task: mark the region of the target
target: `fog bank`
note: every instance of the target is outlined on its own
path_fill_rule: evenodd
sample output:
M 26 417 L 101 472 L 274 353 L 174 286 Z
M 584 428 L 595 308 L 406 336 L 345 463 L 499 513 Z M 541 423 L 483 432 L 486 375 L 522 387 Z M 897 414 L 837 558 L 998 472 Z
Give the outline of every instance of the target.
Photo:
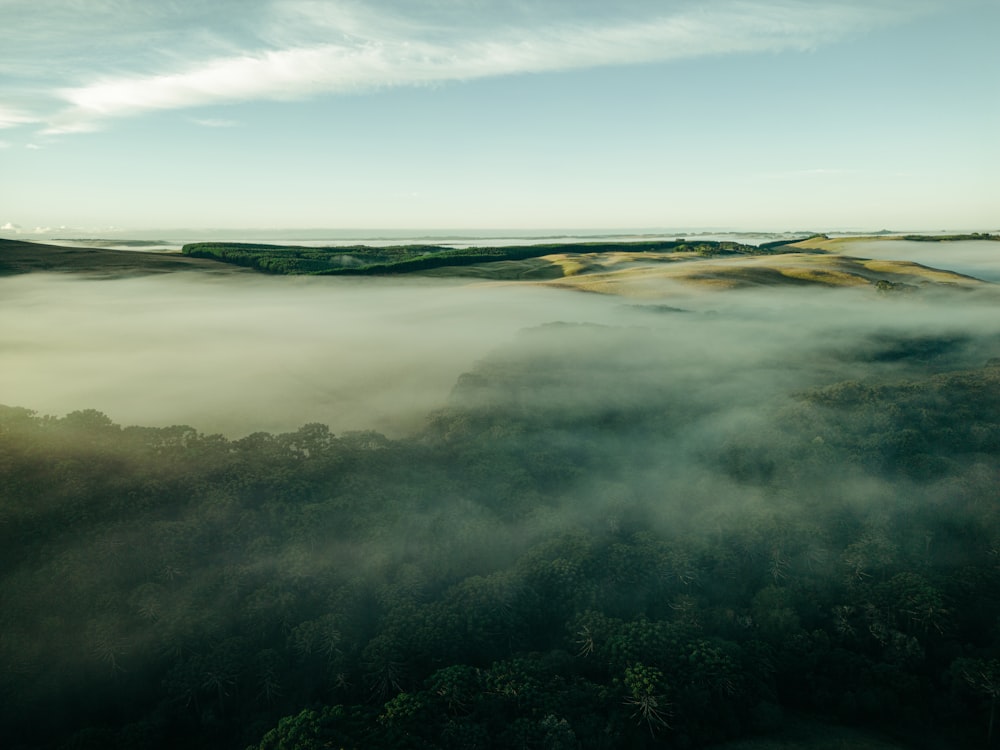
M 326 422 L 338 430 L 377 429 L 392 433 L 411 428 L 428 411 L 442 405 L 457 376 L 518 329 L 555 319 L 596 320 L 616 302 L 598 298 L 577 298 L 547 289 L 447 282 L 324 280 L 272 277 L 211 279 L 189 273 L 102 282 L 43 273 L 0 279 L 0 346 L 5 362 L 0 374 L 0 402 L 28 407 L 43 413 L 62 414 L 79 408 L 96 408 L 121 423 L 150 425 L 191 424 L 202 430 L 237 435 L 257 430 L 282 431 L 310 422 Z
M 182 273 L 157 277 L 104 281 L 40 274 L 0 279 L 1 402 L 56 415 L 83 408 L 99 409 L 119 423 L 158 426 L 187 423 L 202 431 L 237 436 L 255 431 L 287 431 L 309 422 L 329 424 L 335 431 L 374 429 L 393 435 L 409 432 L 443 404 L 459 376 L 523 329 L 557 321 L 646 328 L 659 331 L 656 346 L 670 354 L 661 364 L 663 378 L 734 405 L 746 399 L 751 405 L 766 394 L 835 381 L 874 367 L 904 374 L 913 357 L 874 354 L 863 365 L 832 353 L 859 346 L 879 347 L 878 337 L 958 337 L 948 351 L 975 364 L 988 355 L 961 337 L 997 335 L 990 294 L 964 294 L 960 305 L 927 292 L 889 298 L 869 290 L 771 288 L 719 294 L 664 283 L 660 306 L 624 304 L 620 299 L 529 285 L 393 279 L 359 280 L 232 276 L 217 279 Z M 635 354 L 621 349 L 612 355 L 626 382 Z

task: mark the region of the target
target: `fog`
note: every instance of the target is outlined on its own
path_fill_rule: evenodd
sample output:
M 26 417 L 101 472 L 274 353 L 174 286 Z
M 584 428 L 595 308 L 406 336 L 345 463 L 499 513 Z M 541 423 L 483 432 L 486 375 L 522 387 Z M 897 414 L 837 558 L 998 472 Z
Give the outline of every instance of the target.
M 867 509 L 932 490 L 930 486 L 900 490 L 893 465 L 869 471 L 841 452 L 826 462 L 807 462 L 809 474 L 802 475 L 802 451 L 836 438 L 841 429 L 860 437 L 838 414 L 802 412 L 803 397 L 820 389 L 858 382 L 867 387 L 921 387 L 937 374 L 980 370 L 1000 355 L 1000 329 L 994 293 L 938 293 L 928 290 L 913 295 L 883 296 L 870 289 L 829 289 L 773 288 L 707 293 L 666 285 L 663 304 L 629 304 L 607 310 L 600 326 L 558 324 L 527 330 L 483 359 L 454 391 L 450 404 L 459 414 L 484 414 L 484 423 L 475 428 L 502 434 L 507 419 L 522 425 L 511 441 L 536 445 L 540 451 L 557 444 L 569 454 L 578 449 L 611 485 L 594 489 L 594 473 L 586 472 L 578 483 L 564 478 L 556 494 L 565 500 L 560 507 L 579 522 L 613 517 L 623 498 L 648 513 L 645 521 L 666 529 L 681 525 L 700 535 L 722 514 L 737 526 L 757 512 L 807 514 L 825 502 L 848 502 Z M 575 297 L 565 300 L 565 312 L 588 300 Z M 765 464 L 768 480 L 760 484 L 752 475 Z M 752 466 L 723 467 L 733 458 L 738 465 L 746 458 Z M 793 492 L 797 502 L 788 502 L 784 492 Z
M 958 305 L 929 293 L 889 299 L 870 291 L 774 288 L 720 294 L 661 284 L 659 300 L 639 302 L 530 285 L 441 281 L 359 280 L 234 276 L 214 278 L 179 272 L 163 276 L 98 281 L 53 274 L 36 274 L 0 279 L 0 346 L 4 359 L 0 384 L 2 402 L 56 415 L 86 407 L 103 411 L 118 423 L 154 426 L 189 424 L 202 431 L 238 436 L 256 431 L 288 431 L 308 422 L 323 422 L 336 431 L 373 429 L 397 436 L 417 428 L 430 412 L 443 406 L 456 378 L 523 329 L 555 321 L 634 327 L 656 331 L 662 377 L 730 404 L 759 401 L 764 395 L 854 376 L 861 365 L 830 354 L 867 345 L 869 336 L 983 336 L 997 332 L 987 295 L 965 294 Z M 614 362 L 626 384 L 632 371 L 631 353 L 617 348 Z M 951 353 L 985 361 L 985 352 L 963 344 Z M 888 358 L 878 369 L 907 371 L 907 358 Z M 663 306 L 683 309 L 684 313 L 663 312 Z
M 42 274 L 0 279 L 0 349 L 4 357 L 0 386 L 4 402 L 58 415 L 79 408 L 98 408 L 120 423 L 158 426 L 185 424 L 234 436 L 260 430 L 284 432 L 307 422 L 324 422 L 337 430 L 376 429 L 393 435 L 412 428 L 431 410 L 442 406 L 457 376 L 519 329 L 556 319 L 599 320 L 617 305 L 611 300 L 570 295 L 539 288 L 445 282 L 379 282 L 231 276 L 217 280 L 181 273 L 162 277 L 97 281 Z
M 304 706 L 341 705 L 372 735 L 334 736 L 336 746 L 394 746 L 384 719 L 395 697 L 437 700 L 427 685 L 447 665 L 473 670 L 487 685 L 515 657 L 604 691 L 605 703 L 538 709 L 533 746 L 550 746 L 542 724 L 558 709 L 579 747 L 654 746 L 670 729 L 678 747 L 706 745 L 759 725 L 760 707 L 836 713 L 838 720 L 909 721 L 919 712 L 963 726 L 979 726 L 983 707 L 960 690 L 954 659 L 989 655 L 1000 605 L 988 597 L 1000 524 L 994 509 L 1000 442 L 1000 319 L 995 286 L 897 289 L 777 286 L 711 291 L 678 282 L 638 280 L 636 298 L 586 293 L 538 283 L 182 274 L 113 280 L 38 274 L 0 278 L 0 403 L 66 418 L 42 420 L 0 408 L 0 562 L 0 661 L 12 667 L 0 680 L 1 717 L 28 748 L 42 716 L 61 716 L 48 730 L 68 743 L 100 725 L 124 746 L 141 731 L 207 747 L 245 747 Z M 671 676 L 659 692 L 677 706 L 669 728 L 637 725 L 621 676 L 640 663 Z M 709 701 L 691 660 L 710 646 L 740 665 Z M 471 722 L 476 702 L 499 700 L 494 689 L 477 690 L 459 712 L 429 704 L 424 732 L 442 722 Z M 483 719 L 504 748 L 521 713 L 492 706 Z M 578 637 L 602 628 L 616 645 L 586 661 Z M 426 746 L 464 747 L 449 726 L 435 729 Z M 918 684 L 910 694 L 870 687 L 886 673 L 895 684 Z M 660 627 L 674 629 L 651 647 L 641 634 Z M 934 715 L 922 696 L 933 693 L 948 709 Z M 800 659 L 801 644 L 833 656 Z M 847 676 L 834 669 L 847 652 L 854 660 Z M 138 428 L 119 430 L 86 409 Z M 146 430 L 187 423 L 193 430 Z M 607 723 L 587 729 L 591 714 Z
M 876 259 L 907 260 L 936 268 L 945 269 L 993 282 L 1000 281 L 1000 242 L 983 240 L 933 242 L 921 241 L 893 240 L 891 241 L 866 241 L 847 251 L 851 253 Z

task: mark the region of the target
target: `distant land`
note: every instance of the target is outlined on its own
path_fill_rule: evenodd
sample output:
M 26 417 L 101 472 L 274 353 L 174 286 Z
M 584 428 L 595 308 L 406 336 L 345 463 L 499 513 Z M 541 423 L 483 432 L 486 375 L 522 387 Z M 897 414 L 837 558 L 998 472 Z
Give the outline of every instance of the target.
M 588 255 L 614 253 L 648 254 L 663 253 L 681 253 L 707 257 L 723 255 L 751 255 L 773 252 L 786 242 L 758 246 L 737 242 L 673 240 L 629 241 L 599 240 L 575 243 L 538 243 L 521 245 L 451 248 L 438 245 L 408 245 L 377 247 L 366 245 L 335 247 L 313 247 L 235 243 L 191 243 L 181 248 L 184 255 L 213 259 L 270 273 L 324 275 L 380 275 L 417 273 L 444 268 L 464 267 L 493 262 L 520 261 L 557 254 Z
M 364 276 L 407 275 L 449 276 L 495 280 L 544 282 L 585 291 L 633 296 L 640 283 L 659 278 L 718 288 L 778 284 L 838 286 L 878 285 L 881 290 L 914 288 L 929 283 L 959 285 L 979 283 L 975 278 L 906 261 L 865 259 L 856 255 L 865 242 L 902 240 L 929 243 L 1000 240 L 1000 234 L 966 233 L 946 235 L 924 235 L 792 236 L 759 244 L 701 239 L 591 239 L 580 242 L 533 242 L 495 246 L 450 247 L 436 244 L 311 246 L 225 242 L 186 243 L 181 252 L 145 250 L 161 241 L 127 240 L 73 240 L 90 246 L 65 246 L 0 238 L 0 276 L 36 272 L 68 272 L 108 278 L 186 271 L 210 273 L 249 273 Z
M 220 272 L 241 270 L 203 259 L 172 253 L 140 252 L 116 249 L 85 247 L 69 247 L 18 240 L 0 239 L 0 276 L 37 272 L 64 272 L 116 277 L 185 271 Z

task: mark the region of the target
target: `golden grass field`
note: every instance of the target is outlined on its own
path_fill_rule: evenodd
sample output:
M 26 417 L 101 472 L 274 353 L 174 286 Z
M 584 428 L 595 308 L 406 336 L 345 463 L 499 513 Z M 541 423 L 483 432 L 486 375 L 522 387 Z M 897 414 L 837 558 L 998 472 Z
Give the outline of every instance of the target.
M 864 258 L 864 243 L 872 238 L 841 238 L 830 240 L 817 238 L 790 245 L 795 251 L 773 255 L 701 257 L 693 253 L 660 253 L 554 254 L 529 260 L 485 263 L 470 267 L 437 269 L 427 274 L 440 277 L 470 277 L 500 281 L 532 281 L 573 290 L 653 300 L 664 293 L 664 282 L 675 282 L 695 288 L 723 290 L 767 286 L 874 287 L 879 282 L 889 282 L 896 291 L 930 287 L 967 289 L 982 286 L 984 282 L 964 275 L 907 261 L 877 260 Z
M 652 292 L 652 280 L 670 280 L 707 288 L 728 289 L 778 285 L 844 287 L 869 287 L 880 281 L 916 287 L 929 285 L 976 286 L 983 282 L 955 273 L 931 268 L 910 262 L 877 260 L 838 255 L 794 253 L 775 256 L 760 256 L 690 260 L 686 262 L 652 264 L 646 261 L 629 265 L 623 264 L 618 269 L 597 271 L 560 279 L 549 283 L 593 292 L 645 296 Z
M 664 294 L 664 280 L 706 290 L 722 290 L 767 286 L 874 287 L 879 282 L 889 282 L 894 290 L 910 290 L 925 287 L 975 288 L 985 283 L 964 275 L 907 261 L 877 260 L 864 257 L 865 243 L 876 240 L 885 241 L 886 237 L 847 237 L 830 239 L 818 236 L 786 246 L 788 251 L 771 255 L 702 257 L 694 253 L 559 253 L 522 261 L 502 261 L 471 266 L 436 269 L 426 273 L 434 277 L 475 278 L 499 281 L 530 281 L 573 290 L 643 299 L 654 299 Z

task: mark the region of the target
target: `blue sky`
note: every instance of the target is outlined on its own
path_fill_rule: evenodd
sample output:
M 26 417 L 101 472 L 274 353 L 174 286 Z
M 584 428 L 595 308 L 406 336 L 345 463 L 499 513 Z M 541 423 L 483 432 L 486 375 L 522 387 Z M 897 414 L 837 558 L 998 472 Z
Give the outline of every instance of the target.
M 1000 4 L 994 0 L 552 0 L 490 2 L 486 0 L 257 0 L 153 3 L 146 0 L 0 0 L 0 234 L 90 234 L 178 228 L 561 229 L 586 230 L 718 227 L 755 230 L 844 229 L 997 229 L 1000 225 L 1000 44 Z

